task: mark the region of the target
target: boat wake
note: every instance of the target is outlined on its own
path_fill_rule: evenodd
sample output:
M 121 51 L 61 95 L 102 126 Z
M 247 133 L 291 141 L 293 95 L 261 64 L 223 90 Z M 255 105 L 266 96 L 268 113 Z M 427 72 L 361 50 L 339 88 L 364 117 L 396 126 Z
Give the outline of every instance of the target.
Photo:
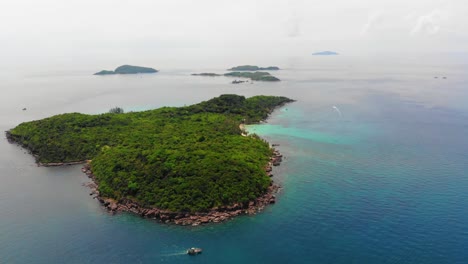
M 342 117 L 342 113 L 341 112 L 337 106 L 333 106 L 332 108 L 336 111 L 338 112 L 336 113 L 338 113 L 340 117 Z
M 187 251 L 181 251 L 181 252 L 166 254 L 161 254 L 162 257 L 179 256 L 182 255 L 187 255 Z

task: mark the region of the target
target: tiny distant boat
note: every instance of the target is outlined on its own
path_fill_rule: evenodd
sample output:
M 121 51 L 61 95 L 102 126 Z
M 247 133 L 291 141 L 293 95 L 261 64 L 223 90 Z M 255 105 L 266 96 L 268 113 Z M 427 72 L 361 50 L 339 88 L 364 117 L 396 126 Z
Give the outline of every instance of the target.
M 202 253 L 202 249 L 200 248 L 195 248 L 193 247 L 187 250 L 187 254 L 191 255 L 195 255 L 200 254 Z

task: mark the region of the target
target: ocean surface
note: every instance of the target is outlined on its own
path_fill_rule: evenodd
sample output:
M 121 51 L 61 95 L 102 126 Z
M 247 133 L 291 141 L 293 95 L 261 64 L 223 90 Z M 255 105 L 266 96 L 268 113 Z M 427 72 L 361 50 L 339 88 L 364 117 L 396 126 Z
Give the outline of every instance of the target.
M 285 69 L 273 73 L 283 81 L 276 83 L 231 84 L 232 78 L 189 76 L 194 72 L 224 72 L 224 68 L 201 69 L 197 68 L 164 69 L 162 65 L 154 65 L 161 72 L 154 74 L 111 76 L 92 76 L 99 69 L 58 71 L 12 72 L 1 73 L 0 128 L 4 132 L 20 123 L 66 112 L 102 113 L 117 105 L 129 112 L 168 106 L 181 106 L 196 103 L 226 93 L 233 93 L 249 96 L 261 94 L 286 96 L 298 100 L 274 112 L 266 124 L 248 126 L 248 130 L 276 144 L 285 157 L 284 163 L 274 170 L 274 180 L 283 186 L 276 203 L 258 215 L 239 217 L 225 223 L 194 227 L 185 227 L 162 224 L 128 214 L 109 215 L 89 194 L 90 190 L 82 184 L 89 182 L 78 166 L 51 168 L 37 167 L 32 157 L 18 146 L 8 143 L 3 135 L 0 141 L 0 263 L 452 263 L 468 263 L 468 64 L 458 60 L 385 60 L 338 57 L 316 57 L 272 62 Z M 186 249 L 193 246 L 204 248 L 203 254 L 193 257 L 183 254 Z

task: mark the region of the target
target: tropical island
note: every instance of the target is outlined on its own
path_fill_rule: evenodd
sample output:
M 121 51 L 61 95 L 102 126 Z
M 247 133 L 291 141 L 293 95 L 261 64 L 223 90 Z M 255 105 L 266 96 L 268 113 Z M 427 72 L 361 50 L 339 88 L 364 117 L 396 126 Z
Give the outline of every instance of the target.
M 252 71 L 269 70 L 280 70 L 280 68 L 276 66 L 262 67 L 255 66 L 251 65 L 243 65 L 239 66 L 233 67 L 227 70 L 232 71 Z
M 113 71 L 105 70 L 103 70 L 94 74 L 95 75 L 104 75 L 123 74 L 129 74 L 148 73 L 154 73 L 158 72 L 157 70 L 152 68 L 146 67 L 127 65 L 123 65 L 118 67 Z
M 271 180 L 271 167 L 279 164 L 282 156 L 256 135 L 248 135 L 242 128 L 243 124 L 256 123 L 267 118 L 274 109 L 294 100 L 285 97 L 269 96 L 256 96 L 249 98 L 237 95 L 223 95 L 195 105 L 180 107 L 164 107 L 149 111 L 124 113 L 121 109 L 98 115 L 89 115 L 77 113 L 62 114 L 40 120 L 23 123 L 5 133 L 9 141 L 17 143 L 30 151 L 40 165 L 46 166 L 73 164 L 88 161 L 82 170 L 95 182 L 89 185 L 93 188 L 92 194 L 112 212 L 126 211 L 164 222 L 185 225 L 195 225 L 212 222 L 220 222 L 240 214 L 254 214 L 268 204 L 275 202 L 274 192 L 279 188 Z
M 311 54 L 314 55 L 323 55 L 327 56 L 332 55 L 339 55 L 339 53 L 331 51 L 320 51 L 322 52 L 318 52 Z
M 219 76 L 236 77 L 245 78 L 249 79 L 253 81 L 280 81 L 280 79 L 271 75 L 267 72 L 260 72 L 256 71 L 258 72 L 231 72 L 223 74 L 209 73 L 194 73 L 190 75 L 197 76 L 204 76 L 215 77 Z M 240 81 L 234 80 L 233 83 L 240 83 L 245 81 Z
M 232 72 L 224 74 L 224 76 L 237 77 L 246 78 L 250 79 L 254 81 L 272 81 L 270 82 L 280 81 L 280 79 L 274 76 L 270 75 L 270 73 L 266 72 L 262 72 L 256 71 L 258 72 Z
M 223 76 L 222 74 L 210 73 L 194 73 L 190 75 L 195 76 L 211 76 L 209 77 Z

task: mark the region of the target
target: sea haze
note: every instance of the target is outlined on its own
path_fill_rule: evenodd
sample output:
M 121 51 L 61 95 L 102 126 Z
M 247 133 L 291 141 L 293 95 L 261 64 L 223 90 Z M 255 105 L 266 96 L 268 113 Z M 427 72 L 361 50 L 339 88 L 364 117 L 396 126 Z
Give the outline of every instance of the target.
M 326 58 L 313 56 L 306 58 L 286 59 L 268 63 L 283 69 L 271 73 L 283 81 L 274 83 L 231 84 L 232 78 L 190 76 L 197 71 L 223 73 L 235 64 L 209 68 L 190 67 L 165 69 L 163 65 L 143 65 L 161 70 L 155 74 L 92 76 L 99 68 L 61 71 L 5 72 L 0 75 L 2 94 L 0 101 L 0 130 L 5 131 L 20 123 L 66 112 L 102 113 L 117 105 L 129 112 L 161 107 L 190 105 L 228 92 L 248 96 L 263 94 L 287 96 L 298 101 L 275 111 L 266 124 L 248 126 L 248 130 L 278 145 L 286 160 L 274 170 L 274 179 L 283 186 L 276 203 L 257 216 L 242 216 L 225 223 L 194 227 L 167 225 L 127 214 L 110 215 L 89 194 L 90 190 L 82 184 L 89 182 L 78 166 L 51 168 L 37 167 L 32 157 L 23 149 L 7 142 L 3 135 L 0 144 L 0 263 L 465 263 L 468 258 L 468 191 L 468 112 L 467 65 L 452 60 L 380 59 L 352 58 L 340 55 Z M 184 254 L 184 250 L 193 246 L 204 248 L 204 253 L 193 258 Z

